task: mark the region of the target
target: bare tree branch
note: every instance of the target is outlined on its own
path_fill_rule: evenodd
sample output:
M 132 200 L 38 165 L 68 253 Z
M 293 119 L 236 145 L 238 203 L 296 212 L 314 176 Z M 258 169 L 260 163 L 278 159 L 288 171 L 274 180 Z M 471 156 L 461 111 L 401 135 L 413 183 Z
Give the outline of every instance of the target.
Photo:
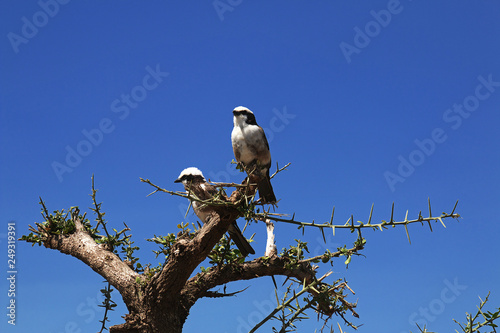
M 265 255 L 267 257 L 271 257 L 277 254 L 277 251 L 275 243 L 274 228 L 274 224 L 269 220 L 265 220 L 267 232 L 267 241 Z
M 315 277 L 315 268 L 307 263 L 300 264 L 295 267 L 289 267 L 290 262 L 285 258 L 275 256 L 268 258 L 258 258 L 251 261 L 238 264 L 225 265 L 220 267 L 213 267 L 207 272 L 198 274 L 190 279 L 187 283 L 185 289 L 193 293 L 198 296 L 206 290 L 231 282 L 241 280 L 248 280 L 260 277 L 267 276 L 282 275 L 295 278 L 301 281 L 305 281 L 309 284 Z
M 140 301 L 138 295 L 139 286 L 135 280 L 140 276 L 134 271 L 115 254 L 107 249 L 106 245 L 96 243 L 83 226 L 79 218 L 74 214 L 73 219 L 77 231 L 71 234 L 63 234 L 59 235 L 49 234 L 39 226 L 38 231 L 46 237 L 43 243 L 45 247 L 56 250 L 74 257 L 85 263 L 104 278 L 119 291 L 130 310 L 134 310 Z

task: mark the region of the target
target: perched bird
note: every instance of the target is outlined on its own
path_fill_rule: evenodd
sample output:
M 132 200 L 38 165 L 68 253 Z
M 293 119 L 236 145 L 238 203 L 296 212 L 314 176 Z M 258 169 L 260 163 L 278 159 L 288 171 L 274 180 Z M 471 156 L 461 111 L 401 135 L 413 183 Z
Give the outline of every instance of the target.
M 240 106 L 233 109 L 233 116 L 234 126 L 231 136 L 233 150 L 237 162 L 243 166 L 249 177 L 256 179 L 259 195 L 263 203 L 274 203 L 277 201 L 270 181 L 269 170 L 271 163 L 271 156 L 268 143 L 263 129 L 257 125 L 255 117 L 252 111 L 245 107 Z
M 194 167 L 190 167 L 183 170 L 174 182 L 183 184 L 186 191 L 189 191 L 201 200 L 208 200 L 219 193 L 217 189 L 214 185 L 207 183 L 201 171 Z M 228 232 L 229 234 L 243 256 L 247 256 L 249 254 L 255 254 L 254 250 L 243 235 L 235 220 L 229 225 Z M 212 209 L 208 206 L 195 200 L 191 200 L 192 206 L 195 213 L 203 223 L 207 222 L 208 217 Z

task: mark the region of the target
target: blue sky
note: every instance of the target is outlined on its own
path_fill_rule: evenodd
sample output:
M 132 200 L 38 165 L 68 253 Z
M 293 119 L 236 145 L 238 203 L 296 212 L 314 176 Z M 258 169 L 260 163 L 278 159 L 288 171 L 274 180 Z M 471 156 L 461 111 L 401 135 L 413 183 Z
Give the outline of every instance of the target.
M 389 219 L 391 203 L 395 202 L 395 218 L 416 217 L 420 210 L 426 211 L 429 196 L 435 213 L 451 210 L 457 198 L 462 219 L 429 229 L 416 225 L 409 227 L 413 243 L 409 246 L 404 229 L 364 232 L 368 242 L 363 257 L 354 258 L 347 271 L 341 259 L 334 264 L 332 280 L 345 276 L 355 293 L 349 300 L 358 302 L 360 332 L 416 332 L 413 321 L 426 322 L 431 330 L 443 332 L 455 329 L 452 318 L 462 320 L 491 289 L 491 307 L 500 305 L 498 254 L 500 225 L 496 209 L 500 195 L 498 122 L 500 118 L 499 3 L 491 1 L 456 1 L 452 4 L 417 1 L 324 2 L 246 1 L 191 2 L 171 1 L 86 2 L 45 0 L 2 3 L 1 18 L 0 163 L 0 237 L 2 253 L 6 253 L 7 222 L 15 221 L 17 237 L 27 232 L 27 225 L 42 221 L 37 197 L 42 196 L 50 211 L 77 205 L 90 215 L 90 180 L 93 173 L 109 224 L 118 229 L 124 221 L 130 226 L 143 263 L 158 263 L 151 251 L 156 247 L 144 240 L 155 234 L 175 233 L 178 222 L 196 220 L 192 214 L 184 218 L 186 203 L 182 198 L 158 195 L 145 197 L 152 190 L 138 178 L 147 178 L 168 189 L 181 190 L 173 181 L 184 167 L 197 166 L 212 180 L 242 181 L 243 177 L 229 163 L 233 158 L 230 140 L 233 108 L 242 104 L 253 110 L 260 125 L 266 129 L 274 162 L 292 165 L 272 181 L 282 213 L 295 213 L 299 220 L 327 221 L 335 204 L 335 221 L 342 225 L 353 213 L 356 220 L 367 220 L 371 204 L 375 203 L 374 220 Z M 103 279 L 79 261 L 54 251 L 17 242 L 16 327 L 7 324 L 7 253 L 3 258 L 1 331 L 13 332 L 97 332 L 103 311 L 96 306 Z M 244 332 L 248 325 L 266 316 L 273 300 L 271 279 L 267 278 L 228 285 L 228 291 L 251 287 L 233 299 L 202 300 L 192 309 L 184 331 Z M 310 230 L 303 236 L 293 227 L 281 223 L 275 227 L 278 249 L 293 243 L 294 237 L 308 242 L 312 255 L 353 242 L 352 234 L 340 231 L 323 242 L 318 231 Z M 265 247 L 265 226 L 253 223 L 246 233 L 256 233 L 255 249 L 263 255 Z M 111 315 L 112 324 L 121 323 L 125 309 L 117 293 L 118 309 Z M 314 320 L 300 324 L 301 331 L 312 331 L 320 325 Z

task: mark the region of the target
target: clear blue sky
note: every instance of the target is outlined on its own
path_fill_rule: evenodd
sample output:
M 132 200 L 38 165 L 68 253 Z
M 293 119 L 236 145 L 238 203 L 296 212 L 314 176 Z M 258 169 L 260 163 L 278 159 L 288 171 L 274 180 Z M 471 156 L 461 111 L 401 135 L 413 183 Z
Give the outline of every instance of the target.
M 432 234 L 427 227 L 410 226 L 412 245 L 408 244 L 404 229 L 365 232 L 368 242 L 363 257 L 354 258 L 347 270 L 340 259 L 333 267 L 332 280 L 345 276 L 356 295 L 349 298 L 358 301 L 360 332 L 416 332 L 410 321 L 426 321 L 433 331 L 448 332 L 455 328 L 452 318 L 463 319 L 491 289 L 491 306 L 500 304 L 499 234 L 498 207 L 500 190 L 498 125 L 500 118 L 500 3 L 492 1 L 457 1 L 445 4 L 406 0 L 365 2 L 239 1 L 199 2 L 163 1 L 89 2 L 43 0 L 1 3 L 0 133 L 1 139 L 0 206 L 2 262 L 0 329 L 9 332 L 98 332 L 102 310 L 92 307 L 104 280 L 80 261 L 51 250 L 17 242 L 16 327 L 7 324 L 7 222 L 16 221 L 17 237 L 27 232 L 28 224 L 41 221 L 38 195 L 43 198 L 51 211 L 77 205 L 91 215 L 90 180 L 92 173 L 111 227 L 120 228 L 125 221 L 131 228 L 143 262 L 158 263 L 151 251 L 157 248 L 144 239 L 176 231 L 176 225 L 183 220 L 195 221 L 193 214 L 184 219 L 186 202 L 181 198 L 159 195 L 145 197 L 152 189 L 138 180 L 141 176 L 174 191 L 182 188 L 172 182 L 183 168 L 195 165 L 213 180 L 243 180 L 229 163 L 233 158 L 230 140 L 233 108 L 242 104 L 254 111 L 259 124 L 266 129 L 274 162 L 293 164 L 273 181 L 281 213 L 294 213 L 304 221 L 329 219 L 332 206 L 336 205 L 336 223 L 343 224 L 352 213 L 356 220 L 366 220 L 373 202 L 375 220 L 389 219 L 391 203 L 395 202 L 395 218 L 402 219 L 408 208 L 410 218 L 427 209 L 427 198 L 431 197 L 434 212 L 450 211 L 458 198 L 461 221 L 448 221 L 446 229 L 436 223 Z M 266 316 L 274 287 L 269 277 L 258 280 L 228 285 L 228 291 L 251 287 L 233 299 L 202 300 L 192 309 L 184 331 L 243 332 L 246 325 Z M 294 227 L 278 224 L 275 231 L 279 248 L 289 245 L 295 237 L 308 242 L 312 255 L 353 242 L 352 234 L 340 231 L 323 243 L 319 231 L 309 230 L 304 237 Z M 255 249 L 262 255 L 265 247 L 265 226 L 253 223 L 246 233 L 256 233 Z M 112 324 L 121 323 L 125 309 L 118 294 L 114 296 L 120 307 L 111 316 Z M 321 326 L 314 319 L 299 326 L 301 331 L 310 332 Z

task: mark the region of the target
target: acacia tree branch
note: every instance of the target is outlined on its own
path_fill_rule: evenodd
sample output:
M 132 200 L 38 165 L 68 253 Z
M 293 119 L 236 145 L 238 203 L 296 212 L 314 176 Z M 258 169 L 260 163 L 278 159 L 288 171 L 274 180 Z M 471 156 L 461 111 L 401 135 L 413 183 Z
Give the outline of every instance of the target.
M 183 294 L 190 294 L 194 296 L 194 301 L 202 296 L 207 291 L 217 286 L 236 281 L 253 279 L 259 277 L 267 276 L 282 275 L 295 278 L 300 281 L 306 281 L 306 285 L 310 283 L 315 279 L 316 269 L 308 263 L 303 263 L 291 266 L 290 261 L 282 257 L 274 256 L 269 258 L 259 258 L 239 264 L 233 264 L 213 267 L 206 272 L 198 274 L 189 280 L 183 290 Z
M 327 253 L 313 257 L 305 259 L 303 259 L 299 261 L 300 263 L 315 262 L 319 260 L 332 258 L 339 257 L 343 255 L 346 256 L 350 256 L 356 254 L 356 253 L 364 248 L 364 243 L 362 242 L 357 242 L 352 248 L 348 249 L 344 249 L 331 253 Z
M 215 209 L 211 212 L 207 221 L 192 240 L 183 239 L 178 240 L 172 247 L 171 253 L 168 260 L 159 274 L 155 275 L 147 286 L 148 289 L 154 289 L 158 292 L 160 297 L 165 297 L 175 299 L 179 296 L 181 291 L 192 273 L 201 262 L 206 258 L 217 242 L 219 242 L 223 235 L 227 230 L 230 223 L 234 221 L 240 214 L 238 210 L 231 208 Z
M 65 234 L 52 234 L 48 233 L 39 224 L 38 232 L 44 236 L 43 245 L 47 248 L 57 250 L 65 254 L 70 255 L 80 260 L 86 264 L 110 283 L 119 291 L 122 296 L 125 303 L 130 311 L 137 310 L 140 301 L 139 292 L 139 286 L 135 280 L 140 276 L 134 271 L 115 254 L 107 249 L 106 245 L 97 243 L 85 229 L 79 218 L 74 214 L 72 218 L 76 228 L 75 233 Z
M 312 227 L 319 228 L 322 232 L 324 237 L 324 229 L 332 229 L 333 235 L 335 235 L 335 229 L 348 229 L 352 231 L 356 230 L 359 233 L 362 229 L 367 228 L 378 229 L 382 231 L 390 226 L 394 227 L 404 225 L 408 239 L 411 245 L 411 242 L 407 226 L 414 223 L 421 223 L 428 222 L 432 232 L 430 221 L 439 221 L 446 229 L 446 226 L 443 221 L 444 219 L 449 218 L 457 219 L 461 216 L 455 212 L 458 202 L 457 200 L 451 213 L 447 213 L 443 212 L 440 216 L 432 216 L 430 201 L 429 199 L 429 217 L 423 217 L 420 211 L 418 218 L 414 219 L 408 220 L 408 210 L 406 213 L 405 219 L 401 221 L 396 221 L 393 219 L 394 213 L 394 203 L 392 206 L 391 217 L 389 221 L 383 220 L 379 223 L 372 224 L 371 221 L 373 210 L 373 204 L 372 206 L 367 224 L 360 221 L 357 222 L 360 224 L 355 224 L 353 215 L 352 214 L 345 224 L 341 225 L 333 224 L 333 219 L 335 208 L 334 206 L 330 221 L 323 223 L 315 223 L 315 221 L 310 222 L 306 222 L 295 220 L 295 214 L 289 219 L 283 218 L 284 214 L 277 214 L 266 212 L 258 213 L 254 213 L 253 216 L 256 219 L 263 220 L 267 219 L 279 222 L 283 222 L 296 225 L 299 225 L 299 228 Z

